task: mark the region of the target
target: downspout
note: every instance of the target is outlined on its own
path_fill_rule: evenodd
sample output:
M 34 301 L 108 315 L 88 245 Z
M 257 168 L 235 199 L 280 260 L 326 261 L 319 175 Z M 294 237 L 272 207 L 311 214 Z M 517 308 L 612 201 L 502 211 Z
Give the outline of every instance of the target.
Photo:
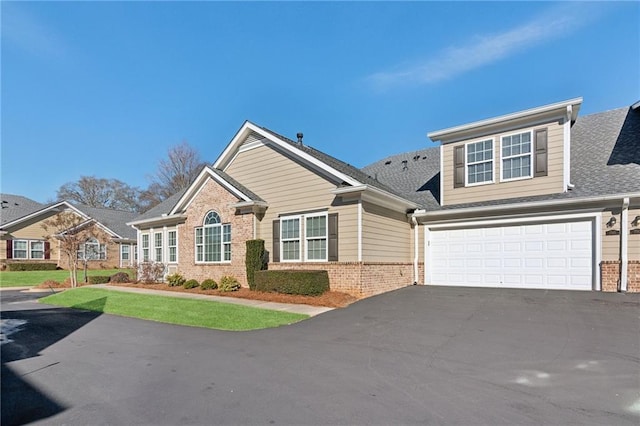
M 620 233 L 621 240 L 620 241 L 621 245 L 620 250 L 621 250 L 620 279 L 620 292 L 627 292 L 628 270 L 628 236 L 629 232 L 628 225 L 628 209 L 630 201 L 628 197 L 623 199 L 621 216 Z
M 414 278 L 413 285 L 417 285 L 419 269 L 418 264 L 419 252 L 419 248 L 418 243 L 419 245 L 418 223 L 416 217 L 412 215 L 411 220 L 414 226 L 414 262 L 413 260 Z
M 564 130 L 564 174 L 564 179 L 565 185 L 564 192 L 574 189 L 575 185 L 571 183 L 570 155 L 571 149 L 571 124 L 572 114 L 573 110 L 572 105 L 567 105 L 566 110 L 566 117 L 563 130 Z

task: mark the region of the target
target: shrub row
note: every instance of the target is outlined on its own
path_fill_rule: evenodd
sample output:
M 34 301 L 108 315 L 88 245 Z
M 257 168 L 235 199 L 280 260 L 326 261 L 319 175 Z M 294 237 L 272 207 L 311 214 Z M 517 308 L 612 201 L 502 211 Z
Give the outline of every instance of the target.
M 200 287 L 203 290 L 219 289 L 221 291 L 225 292 L 232 291 L 236 291 L 240 289 L 240 285 L 236 278 L 229 276 L 225 276 L 221 278 L 219 283 L 212 279 L 206 279 L 201 283 L 194 279 L 187 280 L 185 277 L 178 273 L 174 273 L 166 277 L 167 284 L 172 287 L 182 286 L 186 289 L 191 289 Z
M 57 264 L 55 263 L 8 263 L 6 268 L 10 271 L 41 271 L 54 270 L 58 269 Z
M 287 294 L 306 295 L 319 295 L 329 290 L 329 279 L 327 271 L 321 270 L 276 270 L 266 270 L 264 271 L 256 271 L 255 276 L 255 287 L 257 291 L 268 292 L 274 292 Z
M 111 277 L 109 276 L 102 276 L 96 275 L 94 276 L 89 276 L 88 275 L 87 280 L 89 284 L 104 284 L 109 282 Z

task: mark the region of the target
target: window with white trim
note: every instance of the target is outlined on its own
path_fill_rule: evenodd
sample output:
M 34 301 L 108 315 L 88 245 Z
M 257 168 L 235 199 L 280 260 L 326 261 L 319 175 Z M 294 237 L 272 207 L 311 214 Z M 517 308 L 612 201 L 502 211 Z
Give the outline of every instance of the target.
M 11 256 L 15 259 L 27 259 L 28 257 L 28 242 L 25 240 L 13 240 L 12 246 L 13 256 Z
M 130 260 L 130 245 L 126 244 L 121 244 L 120 249 L 121 247 L 121 260 L 126 261 Z
M 30 258 L 33 259 L 44 259 L 45 257 L 45 246 L 44 241 L 30 241 Z
M 97 239 L 92 237 L 92 238 L 87 239 L 84 243 L 80 245 L 77 253 L 78 259 L 85 260 L 106 260 L 106 247 L 104 244 L 100 244 Z
M 301 261 L 303 251 L 305 261 L 327 261 L 328 257 L 328 235 L 327 212 L 296 216 L 282 217 L 280 220 L 280 259 L 283 261 Z
M 167 236 L 168 256 L 168 262 L 174 263 L 177 262 L 177 231 L 173 230 L 168 232 Z
M 311 261 L 327 261 L 327 217 L 326 213 L 304 217 L 306 225 L 305 230 L 306 252 L 306 260 Z
M 142 261 L 147 263 L 150 259 L 149 254 L 149 242 L 150 244 L 149 238 L 149 234 L 142 234 L 141 237 L 142 257 Z
M 501 137 L 502 169 L 502 180 L 512 180 L 532 177 L 532 131 L 525 132 Z
M 154 258 L 155 262 L 162 262 L 163 260 L 163 237 L 162 232 L 158 232 L 154 233 Z
M 493 139 L 489 139 L 481 141 L 466 144 L 466 174 L 467 184 L 470 185 L 482 183 L 493 182 Z
M 219 214 L 214 211 L 209 211 L 205 217 L 203 222 L 203 226 L 195 228 L 196 262 L 205 263 L 219 263 L 231 261 L 231 225 L 222 223 Z

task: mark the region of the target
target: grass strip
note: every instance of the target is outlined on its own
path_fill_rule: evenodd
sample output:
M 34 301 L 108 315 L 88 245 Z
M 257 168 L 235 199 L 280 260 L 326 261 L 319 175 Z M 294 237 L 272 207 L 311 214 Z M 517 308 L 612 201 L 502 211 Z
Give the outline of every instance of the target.
M 36 286 L 42 283 L 46 280 L 53 280 L 62 282 L 70 276 L 69 270 L 54 270 L 52 271 L 0 271 L 0 287 Z M 119 272 L 125 272 L 132 276 L 132 270 L 128 269 L 94 269 L 86 271 L 88 276 L 93 276 L 100 275 L 109 276 Z M 84 272 L 80 269 L 77 274 L 79 283 L 84 280 Z
M 155 295 L 148 295 L 93 288 L 78 288 L 69 290 L 39 299 L 41 303 L 149 320 L 173 324 L 234 331 L 242 331 L 276 327 L 297 322 L 307 318 L 307 315 L 256 308 L 205 300 L 186 299 Z

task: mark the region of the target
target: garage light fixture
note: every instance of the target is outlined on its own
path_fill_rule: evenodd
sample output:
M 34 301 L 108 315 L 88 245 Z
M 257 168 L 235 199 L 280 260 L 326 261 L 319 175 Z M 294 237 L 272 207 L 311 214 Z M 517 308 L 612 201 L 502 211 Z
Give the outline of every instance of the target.
M 617 221 L 615 217 L 613 215 L 606 224 L 608 228 L 609 227 L 613 227 Z

